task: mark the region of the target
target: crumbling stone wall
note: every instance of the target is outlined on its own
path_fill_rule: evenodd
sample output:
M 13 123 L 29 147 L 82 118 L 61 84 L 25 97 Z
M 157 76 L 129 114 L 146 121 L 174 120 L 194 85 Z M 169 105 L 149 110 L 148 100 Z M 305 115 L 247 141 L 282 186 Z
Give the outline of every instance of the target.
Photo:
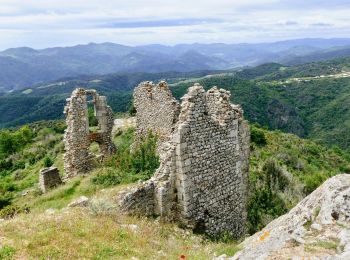
M 41 170 L 40 169 L 39 178 L 39 187 L 42 192 L 45 193 L 49 190 L 63 183 L 62 182 L 57 167 L 48 167 L 50 168 L 45 168 Z
M 68 178 L 80 174 L 84 174 L 91 170 L 94 156 L 90 153 L 89 148 L 91 142 L 97 142 L 100 146 L 100 150 L 103 157 L 109 156 L 115 152 L 116 148 L 112 141 L 111 135 L 113 126 L 113 114 L 111 109 L 107 104 L 105 96 L 98 95 L 95 90 L 86 90 L 81 88 L 77 88 L 72 93 L 71 97 L 67 99 L 67 104 L 64 110 L 66 117 L 67 128 L 64 135 L 65 152 L 64 157 L 64 167 Z M 98 121 L 98 130 L 95 132 L 90 132 L 89 128 L 88 115 L 87 98 L 89 95 L 93 97 L 95 115 Z
M 158 148 L 166 141 L 173 131 L 175 124 L 178 119 L 180 108 L 179 104 L 172 94 L 166 82 L 162 81 L 156 85 L 151 82 L 142 82 L 135 88 L 133 96 L 134 100 L 134 105 L 137 111 L 136 118 L 136 129 L 134 147 L 139 143 L 141 139 L 147 135 L 149 131 L 151 131 L 158 136 Z
M 237 238 L 245 234 L 247 188 L 249 149 L 249 139 L 250 135 L 248 124 L 243 119 L 243 112 L 240 107 L 230 104 L 230 93 L 222 89 L 213 88 L 207 92 L 196 83 L 182 99 L 180 115 L 168 142 L 164 143 L 164 148 L 161 155 L 161 164 L 152 179 L 123 194 L 121 201 L 121 208 L 129 212 L 148 215 L 159 215 L 167 219 L 176 220 L 199 231 L 203 231 L 210 235 L 215 236 L 227 232 Z

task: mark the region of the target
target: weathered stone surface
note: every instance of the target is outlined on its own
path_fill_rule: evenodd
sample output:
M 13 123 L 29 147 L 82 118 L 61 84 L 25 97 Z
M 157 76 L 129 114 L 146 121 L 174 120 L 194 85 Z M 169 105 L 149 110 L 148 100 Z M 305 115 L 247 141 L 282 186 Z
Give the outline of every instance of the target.
M 147 135 L 149 131 L 151 131 L 158 136 L 158 148 L 166 141 L 167 141 L 174 129 L 175 124 L 178 119 L 180 108 L 179 104 L 172 94 L 166 82 L 162 81 L 156 85 L 151 82 L 142 82 L 135 88 L 133 96 L 134 100 L 134 105 L 137 111 L 136 118 L 136 129 L 134 146 L 136 146 L 141 139 Z
M 88 198 L 85 196 L 80 196 L 80 197 L 74 200 L 70 203 L 69 202 L 68 207 L 84 207 L 88 206 L 89 202 L 89 198 Z
M 62 182 L 57 167 L 48 167 L 50 168 L 45 168 L 41 170 L 40 169 L 39 180 L 39 187 L 42 192 L 45 193 L 49 190 L 63 183 Z
M 160 156 L 161 164 L 152 179 L 127 192 L 122 197 L 121 208 L 129 212 L 148 215 L 159 215 L 167 219 L 178 221 L 185 225 L 214 236 L 227 232 L 236 237 L 241 237 L 245 233 L 247 186 L 249 147 L 249 126 L 243 119 L 243 112 L 240 107 L 230 104 L 230 92 L 215 87 L 207 92 L 197 84 L 190 88 L 187 94 L 182 98 L 181 111 L 177 120 L 173 120 L 176 124 L 163 128 L 171 131 L 167 141 L 163 143 Z M 143 124 L 143 131 L 147 131 L 147 126 Z M 157 126 L 151 125 L 151 129 L 157 129 Z M 142 111 L 142 115 L 149 112 Z M 162 105 L 154 105 L 159 108 Z M 170 97 L 166 97 L 167 102 Z M 153 118 L 150 113 L 149 118 Z M 158 102 L 162 102 L 161 98 Z
M 338 259 L 350 259 L 350 174 L 340 174 L 328 180 L 312 193 L 304 199 L 288 213 L 276 219 L 269 224 L 261 231 L 248 238 L 240 245 L 244 248 L 231 259 Z M 335 245 L 333 249 L 328 245 Z
M 87 90 L 80 88 L 74 90 L 71 96 L 67 101 L 64 112 L 66 115 L 67 128 L 64 135 L 65 152 L 64 157 L 64 166 L 67 177 L 70 177 L 86 173 L 92 169 L 92 159 L 95 157 L 90 153 L 89 148 L 91 142 L 97 142 L 100 146 L 102 157 L 108 157 L 116 152 L 116 148 L 112 141 L 111 135 L 113 126 L 113 113 L 111 109 L 107 104 L 105 96 L 98 95 L 95 90 Z M 87 102 L 87 98 L 90 94 L 93 98 L 95 113 L 98 123 L 98 130 L 95 132 L 90 132 L 89 128 Z

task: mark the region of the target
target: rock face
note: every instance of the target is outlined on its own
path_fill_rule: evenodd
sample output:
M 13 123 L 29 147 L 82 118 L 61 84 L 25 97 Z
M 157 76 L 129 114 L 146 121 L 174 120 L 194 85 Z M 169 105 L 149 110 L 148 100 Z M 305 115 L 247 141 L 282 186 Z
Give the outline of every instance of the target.
M 158 148 L 166 141 L 173 131 L 176 122 L 177 122 L 180 109 L 180 105 L 173 96 L 166 82 L 162 81 L 156 85 L 151 82 L 143 82 L 136 87 L 133 94 L 135 108 L 137 112 L 136 117 L 136 129 L 134 147 L 139 143 L 141 139 L 147 135 L 149 131 L 151 131 L 158 136 Z
M 304 199 L 294 208 L 288 213 L 273 221 L 261 231 L 248 238 L 240 245 L 244 248 L 231 259 L 305 259 L 350 259 L 350 175 L 346 174 L 340 174 L 328 180 L 311 194 Z
M 39 187 L 42 192 L 45 193 L 49 190 L 63 183 L 61 179 L 57 167 L 48 167 L 50 168 L 45 168 L 40 171 L 39 178 Z
M 112 155 L 116 150 L 116 148 L 112 141 L 111 134 L 113 126 L 113 113 L 111 109 L 107 104 L 105 96 L 98 95 L 95 90 L 87 90 L 80 88 L 74 90 L 71 96 L 67 101 L 64 112 L 66 115 L 67 128 L 64 135 L 65 152 L 64 157 L 64 166 L 67 177 L 70 177 L 88 172 L 92 167 L 92 163 L 93 156 L 89 151 L 90 143 L 94 141 L 99 144 L 101 153 L 104 157 Z M 89 127 L 87 103 L 87 98 L 89 95 L 93 97 L 94 108 L 96 117 L 98 122 L 98 130 L 95 132 L 90 132 Z
M 230 104 L 230 93 L 222 89 L 213 88 L 206 93 L 203 87 L 195 84 L 182 99 L 181 110 L 176 124 L 165 129 L 174 129 L 164 144 L 160 155 L 161 163 L 153 178 L 122 195 L 121 208 L 129 212 L 148 215 L 159 215 L 167 219 L 175 220 L 198 231 L 203 231 L 212 236 L 227 232 L 236 237 L 242 236 L 245 232 L 249 143 L 250 134 L 248 124 L 243 120 L 242 109 L 238 106 Z

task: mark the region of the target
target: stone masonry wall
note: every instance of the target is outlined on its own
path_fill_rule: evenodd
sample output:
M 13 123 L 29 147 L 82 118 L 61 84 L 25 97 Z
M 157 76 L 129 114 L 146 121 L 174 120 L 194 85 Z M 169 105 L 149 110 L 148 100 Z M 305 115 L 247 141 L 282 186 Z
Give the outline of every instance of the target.
M 243 112 L 240 107 L 230 104 L 230 93 L 224 90 L 215 87 L 207 92 L 196 83 L 182 99 L 181 110 L 178 121 L 175 125 L 175 129 L 168 142 L 164 143 L 164 148 L 161 155 L 161 164 L 152 179 L 125 193 L 121 201 L 121 208 L 129 212 L 150 215 L 159 215 L 167 219 L 178 221 L 194 229 L 205 232 L 211 236 L 215 236 L 227 232 L 236 237 L 241 237 L 245 232 L 246 214 L 247 185 L 249 161 L 249 126 L 243 119 Z
M 111 134 L 113 126 L 113 114 L 111 109 L 107 104 L 106 97 L 98 95 L 95 90 L 86 90 L 81 88 L 77 88 L 72 93 L 71 97 L 67 101 L 64 111 L 66 118 L 67 128 L 64 135 L 65 152 L 64 157 L 64 167 L 67 177 L 70 177 L 86 173 L 92 169 L 92 161 L 94 157 L 89 150 L 90 143 L 94 141 L 99 144 L 102 156 L 105 157 L 115 153 L 116 149 L 112 141 Z M 95 132 L 90 132 L 89 128 L 87 102 L 87 96 L 93 96 L 93 101 L 95 110 L 95 114 L 98 121 L 98 130 Z
M 50 168 L 45 168 L 40 171 L 39 178 L 39 186 L 40 190 L 44 193 L 53 188 L 63 183 L 62 182 L 57 167 L 48 167 Z
M 162 145 L 168 138 L 174 130 L 174 126 L 178 118 L 180 108 L 179 104 L 172 94 L 166 82 L 162 81 L 156 85 L 151 82 L 142 82 L 135 88 L 133 96 L 134 100 L 134 104 L 137 112 L 136 117 L 137 124 L 134 147 L 143 138 L 147 135 L 150 130 L 158 136 L 158 147 Z

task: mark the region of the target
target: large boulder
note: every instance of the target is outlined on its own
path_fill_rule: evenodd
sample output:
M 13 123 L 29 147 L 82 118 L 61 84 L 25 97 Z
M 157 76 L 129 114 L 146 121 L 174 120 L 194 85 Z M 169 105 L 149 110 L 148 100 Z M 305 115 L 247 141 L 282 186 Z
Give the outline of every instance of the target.
M 304 199 L 288 213 L 276 219 L 269 224 L 261 231 L 248 238 L 241 244 L 242 250 L 237 253 L 232 259 L 300 259 L 304 258 L 311 259 L 350 259 L 350 175 L 346 174 L 340 174 L 328 180 L 316 190 Z

